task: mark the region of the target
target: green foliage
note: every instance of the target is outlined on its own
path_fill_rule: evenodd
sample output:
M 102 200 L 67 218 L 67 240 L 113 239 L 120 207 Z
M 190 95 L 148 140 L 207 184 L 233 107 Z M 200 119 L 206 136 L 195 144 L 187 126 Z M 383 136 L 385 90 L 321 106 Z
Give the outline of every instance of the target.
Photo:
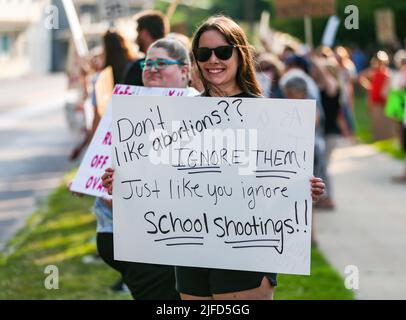
M 32 216 L 25 227 L 9 242 L 7 252 L 0 257 L 0 300 L 5 299 L 130 299 L 129 294 L 116 294 L 109 290 L 109 286 L 118 278 L 119 274 L 100 261 L 96 264 L 85 264 L 82 260 L 84 256 L 96 254 L 95 233 L 95 217 L 91 212 L 91 207 L 95 198 L 87 197 L 81 198 L 73 197 L 63 184 L 50 197 L 47 205 Z M 58 267 L 59 273 L 59 290 L 47 290 L 44 286 L 45 278 L 49 275 L 44 272 L 46 265 L 54 265 Z
M 179 25 L 184 25 L 187 31 L 186 34 L 187 36 L 191 37 L 198 26 L 206 19 L 211 15 L 207 11 L 201 7 L 196 7 L 179 4 L 175 12 L 171 18 L 170 22 L 172 30 L 176 29 Z M 160 11 L 166 13 L 169 6 L 168 2 L 159 0 L 155 2 L 155 9 Z
M 373 139 L 371 131 L 371 124 L 370 118 L 367 111 L 367 98 L 365 92 L 358 92 L 355 98 L 355 106 L 354 106 L 356 126 L 356 135 L 358 139 L 361 143 L 373 143 L 374 147 L 380 151 L 388 154 L 395 158 L 402 160 L 406 159 L 406 155 L 400 146 L 400 142 L 398 138 L 373 142 Z
M 370 118 L 367 111 L 367 98 L 364 91 L 355 96 L 354 107 L 354 113 L 356 128 L 356 135 L 359 141 L 363 143 L 372 143 L 373 139 L 371 131 Z
M 406 1 L 368 0 L 336 0 L 336 14 L 340 18 L 341 22 L 337 35 L 337 44 L 352 45 L 356 44 L 365 49 L 371 51 L 383 47 L 377 43 L 375 28 L 375 18 L 374 13 L 376 9 L 389 8 L 393 10 L 395 18 L 396 31 L 401 44 L 406 37 Z M 291 19 L 277 18 L 275 10 L 275 0 L 207 0 L 204 2 L 209 4 L 209 9 L 205 10 L 198 7 L 179 5 L 174 15 L 171 20 L 171 24 L 174 25 L 181 23 L 185 23 L 188 31 L 188 35 L 191 36 L 196 28 L 203 20 L 212 15 L 221 14 L 227 15 L 236 20 L 250 22 L 251 20 L 258 22 L 262 11 L 269 11 L 271 14 L 271 26 L 276 29 L 290 34 L 304 41 L 304 24 L 303 19 Z M 345 12 L 345 8 L 350 5 L 355 5 L 359 10 L 359 29 L 347 30 L 344 26 L 344 21 L 350 14 Z M 328 17 L 312 19 L 314 45 L 316 46 L 320 43 L 324 29 L 326 25 Z M 165 13 L 170 3 L 164 1 L 157 1 L 155 7 Z M 199 4 L 199 1 L 192 1 L 192 4 Z
M 350 300 L 354 299 L 354 293 L 344 288 L 344 282 L 341 278 L 338 273 L 333 270 L 321 254 L 316 248 L 312 248 L 311 272 L 311 276 L 278 275 L 278 286 L 275 292 L 275 300 Z
M 368 0 L 336 0 L 336 13 L 341 21 L 337 34 L 337 43 L 347 45 L 352 45 L 356 44 L 365 49 L 374 50 L 380 46 L 377 42 L 375 28 L 375 20 L 374 13 L 376 9 L 389 8 L 393 10 L 395 19 L 396 31 L 401 43 L 406 36 L 406 21 L 404 18 L 406 15 L 406 1 Z M 291 34 L 299 38 L 304 42 L 304 24 L 303 19 L 283 19 L 277 18 L 271 20 L 271 26 L 277 29 Z M 353 29 L 347 30 L 344 25 L 344 21 L 350 15 L 345 12 L 345 8 L 350 5 L 354 5 L 358 7 L 359 11 L 359 30 Z M 312 18 L 314 46 L 317 46 L 321 41 L 322 35 L 328 19 L 328 17 L 324 18 Z M 269 0 L 272 6 L 271 14 L 275 13 L 274 8 L 274 0 Z
M 259 21 L 262 11 L 266 10 L 267 11 L 271 10 L 271 6 L 269 1 L 265 0 L 235 0 L 231 1 L 227 0 L 214 0 L 209 13 L 213 15 L 218 14 L 222 14 L 231 17 L 236 20 L 243 20 L 248 21 L 252 18 L 255 21 Z
M 388 140 L 378 141 L 374 143 L 374 145 L 379 151 L 384 152 L 389 154 L 395 158 L 402 160 L 406 159 L 406 155 L 404 151 L 400 149 L 399 140 L 397 139 L 390 139 Z

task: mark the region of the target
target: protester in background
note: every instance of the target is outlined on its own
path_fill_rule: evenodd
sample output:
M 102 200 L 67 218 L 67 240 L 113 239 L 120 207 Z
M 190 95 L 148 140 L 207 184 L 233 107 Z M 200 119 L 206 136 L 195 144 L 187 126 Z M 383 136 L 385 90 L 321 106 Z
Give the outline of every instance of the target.
M 95 86 L 98 78 L 99 72 L 108 66 L 111 66 L 113 71 L 114 84 L 121 83 L 126 66 L 133 60 L 133 54 L 124 37 L 116 31 L 108 30 L 103 36 L 104 65 L 101 69 L 99 65 L 95 65 L 96 68 L 100 68 L 93 70 L 96 72 L 91 81 L 92 86 L 91 97 L 94 113 L 92 126 L 80 144 L 79 144 L 71 151 L 70 158 L 71 161 L 76 159 L 90 142 L 96 129 L 101 117 L 97 109 Z M 96 60 L 96 57 L 92 58 Z
M 330 160 L 333 151 L 342 137 L 351 138 L 352 134 L 342 112 L 340 101 L 340 88 L 338 80 L 338 63 L 331 49 L 329 48 L 322 48 L 318 55 L 312 55 L 312 61 L 313 65 L 312 72 L 313 77 L 320 88 L 321 102 L 324 112 L 325 119 L 324 124 L 324 130 L 326 145 L 326 155 L 327 171 Z M 332 191 L 332 182 L 330 178 L 327 185 L 328 191 L 325 197 L 323 197 L 315 207 L 322 209 L 331 210 L 335 208 L 335 204 L 333 200 Z
M 394 125 L 392 121 L 385 116 L 384 109 L 388 93 L 390 75 L 390 71 L 388 67 L 389 63 L 389 55 L 384 51 L 378 51 L 375 56 L 371 59 L 371 63 L 370 67 L 362 72 L 359 77 L 359 81 L 362 87 L 364 87 L 368 92 L 368 98 L 367 105 L 372 124 L 372 132 L 374 140 L 382 140 L 391 138 L 395 136 Z
M 173 266 L 128 262 L 123 262 L 114 260 L 113 248 L 113 223 L 112 202 L 97 198 L 95 206 L 96 215 L 98 216 L 98 224 L 97 239 L 98 249 L 103 260 L 113 268 L 121 272 L 124 280 L 131 292 L 134 299 L 139 299 L 143 300 L 148 299 L 179 299 L 179 295 L 175 288 L 175 272 Z M 146 59 L 141 64 L 143 71 L 143 81 L 146 87 L 185 88 L 188 86 L 190 74 L 190 62 L 189 53 L 183 45 L 176 39 L 168 39 L 164 38 L 153 43 L 147 51 Z M 103 182 L 103 186 L 107 188 L 111 195 L 112 189 L 112 179 L 114 171 L 110 168 L 108 168 L 102 178 Z
M 306 82 L 309 96 L 313 99 L 315 99 L 317 103 L 321 105 L 321 101 L 320 92 L 318 87 L 314 80 L 309 76 L 310 67 L 309 62 L 303 57 L 296 55 L 292 55 L 286 59 L 285 64 L 285 72 L 282 76 L 279 82 L 279 87 L 284 87 L 286 82 L 290 79 L 296 77 L 300 77 Z
M 84 105 L 89 94 L 88 83 L 88 79 L 90 71 L 89 65 L 85 58 L 79 57 L 72 42 L 69 45 L 66 68 L 66 72 L 68 79 L 68 92 L 65 107 L 65 114 L 69 129 L 70 129 L 74 147 L 70 153 L 74 153 L 76 148 L 79 146 L 88 134 L 86 125 L 85 110 Z
M 351 59 L 353 62 L 356 68 L 356 71 L 358 74 L 364 70 L 367 66 L 367 59 L 365 53 L 357 46 L 355 46 L 352 50 L 351 55 Z
M 391 83 L 391 87 L 387 103 L 385 108 L 385 112 L 387 116 L 393 119 L 398 122 L 400 128 L 399 135 L 402 148 L 406 153 L 406 118 L 405 114 L 406 100 L 406 50 L 398 50 L 395 55 L 394 58 L 396 69 L 392 74 Z M 392 178 L 392 181 L 398 183 L 406 183 L 406 164 L 404 170 L 400 176 L 396 176 Z
M 93 113 L 92 111 L 93 116 L 91 128 L 86 133 L 83 139 L 72 151 L 70 155 L 70 160 L 72 161 L 77 159 L 82 152 L 91 141 L 99 123 L 102 115 L 98 111 L 96 96 L 96 90 L 95 86 L 101 71 L 108 66 L 112 67 L 114 84 L 121 83 L 124 71 L 129 62 L 133 60 L 133 54 L 126 39 L 117 31 L 113 30 L 108 30 L 103 36 L 103 47 L 97 47 L 91 50 L 90 54 L 91 56 L 90 62 L 93 73 L 91 80 L 91 92 L 90 96 Z M 114 291 L 122 291 L 124 286 L 121 278 L 111 287 Z M 97 201 L 101 201 L 100 199 L 95 201 L 97 207 Z
M 150 10 L 142 11 L 134 16 L 134 19 L 137 25 L 137 35 L 136 42 L 141 52 L 145 54 L 152 43 L 159 39 L 164 38 L 169 32 L 169 21 L 165 15 L 158 11 Z M 141 64 L 144 58 L 135 61 L 129 65 L 124 75 L 123 84 L 141 86 L 143 85 Z
M 283 72 L 284 66 L 282 62 L 274 55 L 270 53 L 262 53 L 258 55 L 257 60 L 256 76 L 259 83 L 263 92 L 265 97 L 270 98 L 282 98 L 282 94 L 281 90 L 279 86 L 279 81 Z
M 291 57 L 297 55 L 295 48 L 291 47 L 293 46 L 286 45 L 281 55 L 280 56 L 280 60 L 285 63 Z
M 118 84 L 122 82 L 124 78 L 124 74 L 127 67 L 131 63 L 135 56 L 130 47 L 126 39 L 117 31 L 109 30 L 104 34 L 103 39 L 104 48 L 105 54 L 105 67 L 111 66 L 113 70 L 114 84 Z
M 348 50 L 341 46 L 335 47 L 335 56 L 337 60 L 338 64 L 338 72 L 337 77 L 338 83 L 340 90 L 340 103 L 344 118 L 352 136 L 355 132 L 354 107 L 354 83 L 357 78 L 357 74 L 356 69 L 354 64 L 350 59 Z
M 325 160 L 325 143 L 323 129 L 322 116 L 323 112 L 320 105 L 316 103 L 316 112 L 315 135 L 314 162 L 313 174 L 317 177 L 325 175 L 325 164 L 323 163 Z M 282 89 L 284 96 L 288 99 L 311 99 L 311 97 L 308 93 L 307 85 L 305 80 L 300 77 L 293 77 L 288 80 L 284 85 Z M 315 232 L 315 219 L 313 214 L 312 223 L 312 246 L 317 244 Z
M 281 88 L 285 87 L 287 82 L 295 78 L 300 78 L 306 82 L 307 93 L 310 99 L 315 99 L 320 118 L 321 127 L 320 128 L 323 139 L 319 140 L 320 148 L 319 159 L 320 157 L 318 175 L 317 176 L 322 178 L 326 186 L 324 193 L 319 201 L 313 206 L 325 209 L 331 209 L 330 201 L 323 201 L 326 199 L 332 199 L 332 194 L 330 190 L 331 183 L 330 182 L 330 178 L 327 171 L 327 159 L 325 141 L 325 134 L 324 130 L 325 124 L 325 116 L 320 93 L 318 86 L 308 73 L 310 69 L 310 63 L 303 57 L 296 55 L 291 55 L 286 61 L 286 70 L 279 82 Z M 327 204 L 327 208 L 325 208 L 325 204 Z

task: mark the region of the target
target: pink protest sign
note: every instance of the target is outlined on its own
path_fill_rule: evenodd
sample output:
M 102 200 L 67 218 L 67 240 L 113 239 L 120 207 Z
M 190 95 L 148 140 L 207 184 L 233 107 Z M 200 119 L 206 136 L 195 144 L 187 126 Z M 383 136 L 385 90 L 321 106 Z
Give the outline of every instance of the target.
M 102 184 L 101 178 L 106 168 L 112 167 L 112 149 L 111 145 L 112 141 L 111 129 L 112 121 L 112 112 L 113 106 L 111 100 L 108 105 L 82 161 L 75 177 L 71 185 L 70 190 L 74 192 L 100 197 L 110 198 Z M 124 85 L 116 85 L 113 92 L 114 95 L 149 96 L 195 96 L 199 93 L 191 88 L 184 89 L 176 88 L 152 88 Z

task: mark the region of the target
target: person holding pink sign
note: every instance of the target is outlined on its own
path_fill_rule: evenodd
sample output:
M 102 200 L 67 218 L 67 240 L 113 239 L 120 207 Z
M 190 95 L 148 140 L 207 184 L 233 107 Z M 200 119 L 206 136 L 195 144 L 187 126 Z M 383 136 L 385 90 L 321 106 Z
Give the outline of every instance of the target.
M 179 294 L 175 288 L 175 274 L 173 266 L 159 265 L 120 261 L 114 260 L 113 243 L 113 224 L 112 201 L 97 197 L 94 209 L 96 214 L 98 223 L 97 238 L 97 248 L 102 259 L 110 266 L 120 272 L 134 299 L 141 300 L 151 300 L 155 299 L 172 300 L 176 300 L 180 298 Z M 148 50 L 145 61 L 142 64 L 143 72 L 142 76 L 145 87 L 178 88 L 187 88 L 189 82 L 190 68 L 190 58 L 187 50 L 178 40 L 165 38 L 155 41 Z

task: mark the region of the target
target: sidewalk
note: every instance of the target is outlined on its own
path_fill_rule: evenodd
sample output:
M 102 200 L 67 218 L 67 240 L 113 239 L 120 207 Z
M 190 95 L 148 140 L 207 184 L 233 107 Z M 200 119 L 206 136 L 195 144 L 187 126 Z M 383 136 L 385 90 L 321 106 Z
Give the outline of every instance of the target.
M 49 102 L 49 99 L 55 99 L 65 93 L 67 86 L 67 77 L 62 73 L 51 73 L 46 75 L 34 74 L 22 77 L 7 79 L 0 79 L 0 112 L 15 110 L 18 108 L 24 107 L 31 105 L 43 104 Z
M 406 185 L 392 184 L 390 178 L 401 173 L 404 164 L 400 161 L 392 159 L 389 155 L 378 153 L 372 146 L 360 145 L 336 149 L 333 154 L 331 169 L 334 196 L 337 207 L 335 211 L 318 211 L 315 216 L 315 224 L 319 247 L 325 256 L 341 275 L 345 278 L 345 266 L 354 264 L 359 270 L 359 290 L 355 290 L 356 298 L 361 299 L 406 299 Z
M 25 221 L 54 188 L 59 185 L 61 178 L 72 166 L 68 161 L 68 155 L 72 145 L 72 139 L 67 126 L 63 108 L 66 94 L 66 77 L 62 74 L 50 74 L 48 75 L 34 75 L 21 78 L 0 81 L 0 163 L 2 170 L 0 174 L 0 251 L 2 251 L 6 243 L 25 222 Z

